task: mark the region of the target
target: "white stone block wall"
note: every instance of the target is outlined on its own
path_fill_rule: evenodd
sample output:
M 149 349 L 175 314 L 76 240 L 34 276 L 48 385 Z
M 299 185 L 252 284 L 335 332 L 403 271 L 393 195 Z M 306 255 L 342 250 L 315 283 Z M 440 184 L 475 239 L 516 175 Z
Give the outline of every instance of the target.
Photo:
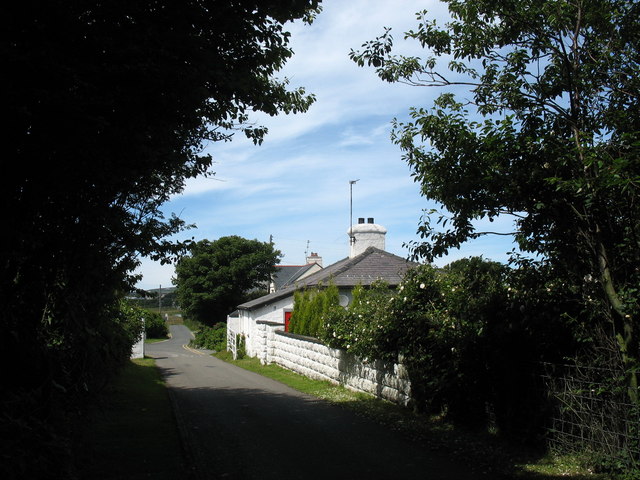
M 252 345 L 254 355 L 260 360 L 262 364 L 266 364 L 267 354 L 267 340 L 268 336 L 267 333 L 268 325 L 259 322 L 254 330 Z
M 284 333 L 270 325 L 264 325 L 265 354 L 259 359 L 264 363 L 276 363 L 288 369 L 314 379 L 326 380 L 356 391 L 365 392 L 390 401 L 404 405 L 408 403 L 410 396 L 410 383 L 405 369 L 400 365 L 385 366 L 382 362 L 368 363 L 363 363 L 359 359 L 343 350 L 329 348 L 316 340 L 301 336 Z
M 275 344 L 275 332 L 279 330 L 284 330 L 284 324 L 279 322 L 257 321 L 253 331 L 251 346 L 251 350 L 247 349 L 247 355 L 258 358 L 262 364 L 267 364 L 272 362 L 273 352 Z

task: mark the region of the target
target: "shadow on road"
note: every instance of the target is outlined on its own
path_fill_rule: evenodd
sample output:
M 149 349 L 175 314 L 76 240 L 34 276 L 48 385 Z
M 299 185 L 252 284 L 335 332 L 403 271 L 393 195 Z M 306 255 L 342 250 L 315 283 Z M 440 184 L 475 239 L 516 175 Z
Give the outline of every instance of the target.
M 406 440 L 395 432 L 357 416 L 352 412 L 307 395 L 276 392 L 258 388 L 218 387 L 172 387 L 172 395 L 182 417 L 183 429 L 202 478 L 253 479 L 394 479 L 398 478 L 453 479 L 469 479 L 474 478 L 467 470 Z M 175 371 L 167 369 L 165 375 L 176 375 Z

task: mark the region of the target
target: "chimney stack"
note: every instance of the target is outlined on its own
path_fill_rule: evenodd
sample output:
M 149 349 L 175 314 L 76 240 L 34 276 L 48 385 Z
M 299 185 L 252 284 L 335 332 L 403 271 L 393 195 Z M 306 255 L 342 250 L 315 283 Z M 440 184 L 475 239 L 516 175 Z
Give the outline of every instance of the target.
M 358 218 L 358 224 L 348 229 L 347 233 L 352 240 L 351 243 L 349 258 L 353 258 L 358 255 L 364 252 L 367 248 L 372 246 L 384 250 L 385 248 L 385 236 L 387 232 L 386 228 L 380 225 L 374 223 L 374 218 L 369 217 L 366 224 L 364 218 Z
M 318 256 L 317 252 L 312 252 L 306 259 L 307 266 L 308 265 L 314 263 L 318 264 L 321 268 L 323 266 L 322 261 L 322 257 Z

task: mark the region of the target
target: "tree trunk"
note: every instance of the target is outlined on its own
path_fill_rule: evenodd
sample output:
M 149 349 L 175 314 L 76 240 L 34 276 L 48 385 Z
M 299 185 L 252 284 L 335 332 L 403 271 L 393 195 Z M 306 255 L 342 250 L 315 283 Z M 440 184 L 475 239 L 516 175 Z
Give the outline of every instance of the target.
M 614 311 L 613 318 L 614 333 L 625 371 L 626 382 L 629 400 L 634 404 L 638 405 L 638 388 L 636 348 L 637 340 L 634 330 L 633 317 L 627 313 L 625 307 L 616 290 L 610 269 L 606 249 L 602 242 L 598 241 L 598 263 L 600 271 L 601 282 L 608 301 Z

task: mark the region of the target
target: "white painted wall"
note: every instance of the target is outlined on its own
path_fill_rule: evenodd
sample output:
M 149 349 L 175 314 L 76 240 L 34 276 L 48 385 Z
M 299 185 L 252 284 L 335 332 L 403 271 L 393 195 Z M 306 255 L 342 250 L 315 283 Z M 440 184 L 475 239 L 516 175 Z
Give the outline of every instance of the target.
M 284 312 L 293 310 L 293 295 L 276 301 L 250 311 L 246 310 L 241 310 L 239 324 L 241 330 L 237 332 L 245 335 L 246 348 L 248 356 L 257 357 L 264 347 L 258 322 L 272 322 L 280 324 L 284 330 Z
M 144 354 L 145 350 L 144 348 L 146 336 L 144 329 L 142 332 L 141 338 L 134 344 L 132 348 L 131 359 L 135 359 L 144 358 Z

